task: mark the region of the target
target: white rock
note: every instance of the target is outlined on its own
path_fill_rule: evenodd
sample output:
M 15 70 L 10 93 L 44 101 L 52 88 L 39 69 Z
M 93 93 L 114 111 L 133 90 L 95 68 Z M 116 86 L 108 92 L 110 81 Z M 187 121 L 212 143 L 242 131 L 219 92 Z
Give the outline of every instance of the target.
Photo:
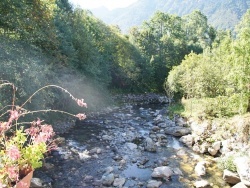
M 236 164 L 238 174 L 239 174 L 242 184 L 243 182 L 246 186 L 250 186 L 250 158 L 248 156 L 244 156 L 242 157 L 238 157 L 234 160 L 235 166 Z
M 167 178 L 167 179 L 171 176 L 173 175 L 173 171 L 170 167 L 166 166 L 160 166 L 162 167 L 158 167 L 154 169 L 152 174 L 151 175 L 152 177 L 157 178 Z
M 206 174 L 206 166 L 205 168 L 206 162 L 205 161 L 201 161 L 200 163 L 199 161 L 195 167 L 195 172 L 198 176 L 202 176 Z
M 241 182 L 237 184 L 232 187 L 233 188 L 247 188 L 247 186 L 243 183 Z
M 201 181 L 196 181 L 194 184 L 196 188 L 206 188 L 210 187 L 210 185 L 208 181 L 204 180 L 199 180 Z
M 218 151 L 220 149 L 221 145 L 221 141 L 217 141 L 213 143 L 212 146 L 213 149 Z

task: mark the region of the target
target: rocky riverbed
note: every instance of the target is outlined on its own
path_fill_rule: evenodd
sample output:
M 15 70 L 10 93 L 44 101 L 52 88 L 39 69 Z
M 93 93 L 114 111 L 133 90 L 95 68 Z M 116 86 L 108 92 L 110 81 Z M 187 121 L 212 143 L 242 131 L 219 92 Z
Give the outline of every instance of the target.
M 68 131 L 67 133 L 61 134 L 60 142 L 58 150 L 53 152 L 46 160 L 42 169 L 36 170 L 32 182 L 33 187 L 52 187 L 57 188 L 66 187 L 73 188 L 126 187 L 137 188 L 141 187 L 156 188 L 209 187 L 219 188 L 223 187 L 227 188 L 232 187 L 223 178 L 223 171 L 217 168 L 216 158 L 222 148 L 221 143 L 213 142 L 205 147 L 204 151 L 193 133 L 194 125 L 190 126 L 187 122 L 180 118 L 172 120 L 168 117 L 167 109 L 169 100 L 164 97 L 155 95 L 143 96 L 133 96 L 131 95 L 120 99 L 124 102 L 118 107 L 108 108 L 102 112 L 93 114 L 89 114 L 87 119 L 81 122 L 76 122 L 76 126 Z M 198 149 L 195 152 L 193 150 L 196 143 Z M 214 156 L 211 157 L 210 150 Z M 179 141 L 180 137 L 182 142 Z

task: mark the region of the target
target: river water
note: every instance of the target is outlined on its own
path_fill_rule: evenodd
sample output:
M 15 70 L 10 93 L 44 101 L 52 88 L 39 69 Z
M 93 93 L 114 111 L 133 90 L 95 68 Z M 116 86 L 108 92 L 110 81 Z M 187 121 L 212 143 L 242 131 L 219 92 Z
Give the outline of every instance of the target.
M 98 115 L 89 115 L 87 119 L 81 122 L 77 122 L 75 127 L 61 136 L 65 138 L 65 144 L 59 146 L 58 150 L 53 152 L 51 157 L 47 158 L 45 167 L 40 171 L 35 172 L 35 176 L 43 180 L 45 186 L 59 188 L 63 187 L 76 188 L 116 187 L 112 184 L 108 185 L 103 185 L 104 180 L 102 179 L 105 174 L 113 174 L 114 178 L 126 180 L 122 187 L 130 187 L 132 188 L 147 187 L 148 181 L 153 180 L 151 176 L 154 168 L 161 166 L 168 166 L 172 168 L 175 173 L 169 180 L 161 178 L 156 180 L 163 182 L 160 188 L 175 188 L 194 187 L 194 182 L 204 179 L 208 181 L 213 188 L 231 187 L 222 180 L 222 172 L 217 167 L 212 157 L 197 154 L 181 144 L 178 137 L 174 137 L 170 135 L 165 135 L 163 130 L 168 127 L 160 128 L 155 132 L 151 129 L 156 127 L 154 119 L 160 116 L 169 120 L 167 112 L 167 104 L 147 105 L 131 105 L 125 104 L 119 107 L 113 108 L 105 112 Z M 205 159 L 208 163 L 206 176 L 199 177 L 194 173 L 194 168 L 197 162 Z M 156 145 L 156 151 L 152 152 L 145 150 L 145 139 L 151 137 Z

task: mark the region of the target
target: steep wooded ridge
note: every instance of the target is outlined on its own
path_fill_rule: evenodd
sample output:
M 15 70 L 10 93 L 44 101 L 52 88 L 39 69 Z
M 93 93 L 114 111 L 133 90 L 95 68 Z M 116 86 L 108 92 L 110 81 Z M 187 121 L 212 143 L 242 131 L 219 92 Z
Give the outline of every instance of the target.
M 117 9 L 110 11 L 104 8 L 93 9 L 92 11 L 94 15 L 98 17 L 108 24 L 114 24 L 119 26 L 123 32 L 127 32 L 130 27 L 140 25 L 144 21 L 149 19 L 156 11 L 160 11 L 165 12 L 171 14 L 176 14 L 179 16 L 190 14 L 193 10 L 199 10 L 207 16 L 209 24 L 218 29 L 233 29 L 247 9 L 250 8 L 250 0 L 137 0 L 139 1 L 126 8 Z

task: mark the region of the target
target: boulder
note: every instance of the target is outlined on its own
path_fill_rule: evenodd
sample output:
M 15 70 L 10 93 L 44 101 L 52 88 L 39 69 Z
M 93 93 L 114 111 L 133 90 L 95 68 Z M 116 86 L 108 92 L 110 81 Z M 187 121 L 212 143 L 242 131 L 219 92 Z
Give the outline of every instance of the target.
M 194 142 L 193 136 L 190 134 L 183 136 L 178 140 L 181 142 L 185 144 L 186 146 L 191 147 L 193 146 Z
M 191 129 L 189 128 L 181 127 L 178 126 L 174 127 L 167 127 L 165 130 L 165 134 L 170 135 L 176 136 L 179 137 L 190 134 L 191 133 Z
M 154 178 L 164 178 L 168 179 L 173 175 L 173 171 L 170 167 L 166 166 L 160 166 L 162 167 L 158 167 L 154 169 L 152 174 L 150 175 Z
M 223 171 L 223 178 L 227 183 L 235 185 L 236 184 L 240 182 L 240 179 L 237 173 L 235 173 L 226 169 Z

